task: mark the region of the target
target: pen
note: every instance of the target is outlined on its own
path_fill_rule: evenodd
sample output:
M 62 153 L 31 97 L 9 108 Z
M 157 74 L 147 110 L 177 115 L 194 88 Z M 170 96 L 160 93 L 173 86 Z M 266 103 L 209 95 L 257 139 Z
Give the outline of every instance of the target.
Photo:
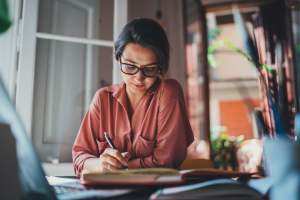
M 113 143 L 112 141 L 107 133 L 108 132 L 104 132 L 104 135 L 105 139 L 109 145 L 111 147 L 109 148 L 115 149 L 116 149 L 116 148 Z
M 109 145 L 111 147 L 109 148 L 115 149 L 116 149 L 116 148 L 113 143 L 111 139 L 107 133 L 108 132 L 104 132 L 104 135 L 105 139 Z M 127 169 L 127 163 L 126 165 L 122 164 L 124 167 L 125 168 Z M 122 155 L 123 157 L 126 155 Z

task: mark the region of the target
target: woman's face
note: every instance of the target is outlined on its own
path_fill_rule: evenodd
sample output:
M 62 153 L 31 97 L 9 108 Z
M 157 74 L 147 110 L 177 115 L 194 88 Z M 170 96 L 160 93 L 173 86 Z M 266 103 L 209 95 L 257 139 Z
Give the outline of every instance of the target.
M 158 70 L 156 63 L 156 56 L 152 50 L 144 47 L 138 44 L 130 43 L 126 45 L 119 62 L 123 63 L 122 65 L 129 68 L 125 70 L 131 70 L 137 67 L 141 69 L 144 68 L 144 74 L 146 70 L 149 71 Z M 143 95 L 154 83 L 158 77 L 157 75 L 153 77 L 149 77 L 145 76 L 141 70 L 139 70 L 136 74 L 130 75 L 122 72 L 122 76 L 124 81 L 126 85 L 126 90 L 128 94 L 135 95 Z

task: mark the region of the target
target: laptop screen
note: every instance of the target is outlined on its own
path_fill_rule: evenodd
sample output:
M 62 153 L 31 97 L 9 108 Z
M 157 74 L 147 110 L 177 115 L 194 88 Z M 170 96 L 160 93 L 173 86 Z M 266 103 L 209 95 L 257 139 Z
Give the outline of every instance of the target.
M 10 125 L 13 134 L 16 140 L 17 151 L 17 155 L 19 167 L 19 172 L 11 172 L 14 173 L 19 173 L 20 177 L 22 193 L 22 199 L 55 199 L 54 191 L 52 189 L 49 185 L 45 177 L 45 174 L 40 163 L 40 161 L 31 142 L 19 117 L 13 104 L 10 100 L 8 93 L 3 84 L 2 80 L 0 78 L 0 123 L 5 123 Z M 8 146 L 4 148 L 9 148 Z

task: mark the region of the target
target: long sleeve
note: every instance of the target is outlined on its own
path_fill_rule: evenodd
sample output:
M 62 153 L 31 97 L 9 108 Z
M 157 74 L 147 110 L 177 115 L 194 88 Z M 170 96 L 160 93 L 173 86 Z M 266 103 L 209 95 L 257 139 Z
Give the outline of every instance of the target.
M 72 151 L 73 163 L 76 176 L 80 176 L 85 160 L 89 158 L 95 158 L 99 156 L 100 154 L 98 147 L 97 140 L 97 136 L 99 131 L 100 115 L 100 97 L 98 93 L 97 91 L 88 110 L 84 117 L 80 127 L 76 138 L 73 146 Z
M 185 106 L 183 94 L 182 90 L 180 86 L 177 82 L 174 81 L 165 86 L 163 95 L 161 99 L 161 108 L 158 114 L 157 134 L 154 146 L 155 146 L 152 154 L 146 157 L 142 158 L 138 158 L 134 159 L 129 162 L 129 168 L 152 167 L 170 167 L 175 168 L 179 167 L 182 162 L 186 157 L 187 147 L 192 143 L 193 139 L 193 135 L 191 127 L 189 123 Z
M 97 92 L 84 118 L 73 146 L 73 163 L 76 175 L 80 176 L 85 161 L 90 158 L 98 158 L 107 146 L 102 133 L 106 131 L 110 136 L 114 144 L 120 152 L 128 152 L 132 160 L 129 161 L 129 168 L 160 167 L 178 167 L 185 158 L 188 145 L 193 141 L 193 134 L 187 116 L 182 89 L 177 81 L 173 80 L 167 80 L 162 83 L 158 84 L 142 98 L 137 109 L 130 120 L 126 107 L 128 104 L 127 99 L 126 88 L 124 83 L 110 87 L 103 88 Z

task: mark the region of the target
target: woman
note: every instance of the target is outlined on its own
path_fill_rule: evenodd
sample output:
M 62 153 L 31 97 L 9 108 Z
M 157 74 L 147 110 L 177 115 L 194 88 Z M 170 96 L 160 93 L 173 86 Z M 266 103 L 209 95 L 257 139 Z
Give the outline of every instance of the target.
M 79 177 L 83 169 L 101 171 L 106 171 L 124 168 L 169 167 L 177 168 L 185 158 L 188 146 L 193 142 L 193 134 L 187 116 L 182 88 L 177 81 L 170 79 L 163 80 L 164 75 L 167 73 L 169 61 L 169 43 L 165 33 L 161 26 L 153 20 L 149 19 L 135 19 L 127 24 L 120 34 L 115 44 L 115 58 L 119 62 L 123 80 L 121 84 L 111 86 L 103 88 L 97 91 L 89 108 L 83 120 L 73 147 L 73 161 L 76 174 Z M 111 148 L 104 136 L 104 132 L 106 132 L 116 148 Z

